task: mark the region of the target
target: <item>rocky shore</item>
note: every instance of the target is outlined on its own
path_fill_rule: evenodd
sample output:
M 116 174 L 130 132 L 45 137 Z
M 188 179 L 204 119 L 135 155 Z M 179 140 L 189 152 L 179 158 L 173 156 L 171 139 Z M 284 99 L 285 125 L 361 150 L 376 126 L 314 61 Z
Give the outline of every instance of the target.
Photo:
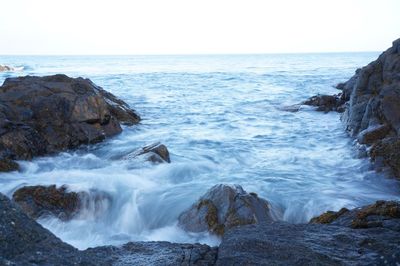
M 79 216 L 80 211 L 89 205 L 96 207 L 98 202 L 105 202 L 112 208 L 112 197 L 101 191 L 80 192 L 70 191 L 68 186 L 37 186 L 23 187 L 14 192 L 12 199 L 0 194 L 0 265 L 7 265 L 398 265 L 400 261 L 400 203 L 395 201 L 378 201 L 373 204 L 350 210 L 329 211 L 314 218 L 307 224 L 291 224 L 281 221 L 281 211 L 254 193 L 245 191 L 240 185 L 218 184 L 211 188 L 196 202 L 179 216 L 179 226 L 189 232 L 208 232 L 222 238 L 219 248 L 198 244 L 180 244 L 165 242 L 132 242 L 119 246 L 102 246 L 81 251 L 63 242 L 34 220 L 44 216 L 53 216 L 65 221 Z M 58 152 L 101 141 L 122 132 L 121 124 L 134 125 L 140 122 L 140 116 L 124 102 L 86 79 L 74 79 L 61 74 L 47 77 L 24 77 L 7 79 L 0 88 L 0 171 L 19 170 L 15 160 L 28 160 L 34 157 Z M 368 153 L 377 171 L 387 170 L 388 174 L 400 178 L 400 38 L 375 61 L 357 71 L 351 79 L 336 86 L 341 92 L 336 95 L 317 95 L 302 103 L 324 112 L 336 111 L 341 113 L 341 118 L 347 130 Z M 118 159 L 124 160 L 141 159 L 155 163 L 170 163 L 169 151 L 164 145 L 157 143 L 133 151 Z M 290 111 L 299 111 L 298 105 Z

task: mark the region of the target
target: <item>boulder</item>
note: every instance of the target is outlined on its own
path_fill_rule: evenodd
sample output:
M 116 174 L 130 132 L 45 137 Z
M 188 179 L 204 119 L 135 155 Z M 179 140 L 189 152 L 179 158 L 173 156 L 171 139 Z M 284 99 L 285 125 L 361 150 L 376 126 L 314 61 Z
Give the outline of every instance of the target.
M 140 118 L 126 103 L 92 83 L 89 79 L 77 78 L 71 78 L 61 74 L 52 76 L 40 77 L 30 76 L 6 79 L 0 89 L 0 148 L 9 155 L 4 158 L 26 160 L 36 156 L 54 153 L 64 150 L 75 148 L 83 144 L 96 143 L 121 132 L 120 123 L 131 125 L 139 122 Z
M 103 205 L 109 206 L 112 201 L 111 197 L 107 194 L 103 192 L 94 191 L 86 192 L 76 192 L 68 191 L 68 187 L 64 185 L 58 188 L 54 185 L 49 186 L 25 186 L 15 191 L 13 195 L 13 199 L 22 209 L 26 213 L 31 217 L 35 219 L 45 216 L 54 216 L 64 221 L 69 220 L 78 215 L 80 210 L 89 209 L 95 213 L 99 211 Z
M 12 71 L 15 70 L 11 67 L 4 65 L 0 65 L 0 72 L 5 72 Z
M 129 160 L 136 159 L 142 157 L 146 160 L 155 163 L 162 163 L 166 162 L 169 163 L 171 162 L 168 149 L 165 145 L 159 143 L 155 143 L 153 144 L 152 144 L 136 150 L 122 157 L 123 160 Z
M 232 186 L 220 184 L 213 187 L 192 206 L 179 216 L 179 226 L 185 230 L 191 232 L 199 232 L 208 231 L 217 235 L 223 235 L 225 231 L 233 227 L 249 224 L 253 224 L 263 222 L 270 222 L 274 220 L 271 210 L 270 204 L 265 200 L 260 198 L 254 193 L 247 193 L 241 186 L 237 185 Z
M 310 223 L 319 224 L 328 224 L 344 226 L 350 227 L 356 229 L 363 228 L 386 227 L 391 227 L 394 220 L 398 220 L 399 224 L 397 225 L 400 226 L 400 202 L 394 201 L 377 201 L 376 203 L 362 207 L 349 210 L 344 208 L 337 212 L 329 211 L 317 217 L 311 219 Z

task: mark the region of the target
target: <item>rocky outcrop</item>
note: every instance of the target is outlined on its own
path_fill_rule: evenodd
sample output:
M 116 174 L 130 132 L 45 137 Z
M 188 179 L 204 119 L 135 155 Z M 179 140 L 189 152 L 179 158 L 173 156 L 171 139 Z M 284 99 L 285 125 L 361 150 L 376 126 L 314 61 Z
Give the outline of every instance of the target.
M 347 101 L 345 105 L 345 110 L 341 118 L 350 134 L 358 139 L 359 143 L 372 146 L 369 153 L 372 159 L 379 164 L 382 163 L 392 169 L 395 176 L 400 177 L 400 148 L 398 150 L 400 135 L 400 39 L 393 42 L 393 46 L 379 56 L 378 59 L 372 62 L 368 65 L 356 71 L 356 74 L 348 81 L 337 86 L 342 90 L 343 97 Z
M 390 227 L 395 219 L 400 225 L 400 203 L 395 201 L 378 201 L 374 204 L 369 205 L 363 207 L 350 210 L 344 208 L 337 212 L 329 211 L 315 218 L 311 219 L 310 223 L 328 224 L 345 226 L 350 227 L 356 229 L 362 228 L 385 227 Z M 398 228 L 400 231 L 400 227 Z
M 169 152 L 166 146 L 162 144 L 158 143 L 153 143 L 155 144 L 152 144 L 136 150 L 122 157 L 122 160 L 131 160 L 140 158 L 144 158 L 144 160 L 149 161 L 155 163 L 162 163 L 166 162 L 169 163 L 171 162 Z
M 23 187 L 15 191 L 13 195 L 13 199 L 21 208 L 26 214 L 35 219 L 45 216 L 54 216 L 64 221 L 69 220 L 78 215 L 81 210 L 90 208 L 95 213 L 100 209 L 102 205 L 111 205 L 112 199 L 107 193 L 97 191 L 85 192 L 78 192 L 68 191 L 67 186 L 62 186 L 58 188 L 54 185 L 50 186 L 29 186 Z
M 24 213 L 19 206 L 0 193 L 0 265 L 385 265 L 395 265 L 400 262 L 400 218 L 387 218 L 385 227 L 370 227 L 360 230 L 341 225 L 311 224 L 290 224 L 283 222 L 261 223 L 233 227 L 224 234 L 219 248 L 212 248 L 206 245 L 194 244 L 176 244 L 165 242 L 131 242 L 119 247 L 109 246 L 92 248 L 80 251 L 63 242 Z M 377 213 L 386 215 L 391 213 L 392 203 L 388 202 L 373 207 L 369 206 L 364 208 L 363 217 L 371 217 Z
M 0 159 L 30 159 L 35 156 L 58 152 L 63 150 L 75 148 L 83 144 L 96 143 L 121 132 L 120 123 L 131 125 L 139 122 L 140 118 L 126 103 L 97 86 L 88 79 L 78 78 L 70 78 L 64 75 L 53 75 L 55 76 L 37 77 L 30 76 L 15 78 L 7 78 L 0 88 Z
M 344 112 L 344 109 L 343 104 L 345 103 L 341 94 L 337 94 L 339 95 L 320 95 L 314 96 L 308 99 L 301 104 L 306 105 L 317 107 L 316 110 L 319 111 L 326 112 L 326 113 L 331 111 Z
M 0 65 L 0 72 L 5 72 L 12 71 L 15 70 L 11 67 L 4 65 Z
M 184 212 L 179 217 L 179 226 L 188 231 L 193 232 L 199 232 L 208 231 L 217 235 L 223 235 L 225 231 L 233 227 L 249 224 L 264 222 L 270 222 L 274 220 L 271 210 L 271 205 L 265 200 L 260 198 L 254 193 L 248 193 L 239 185 L 230 186 L 226 185 L 217 185 L 213 187 L 194 204 L 191 208 Z
M 144 265 L 214 265 L 216 260 L 217 249 L 198 244 L 176 244 L 165 242 L 140 242 L 128 243 L 120 247 L 114 247 L 110 246 L 102 247 L 90 248 L 84 251 L 80 251 L 69 245 L 63 242 L 24 213 L 19 206 L 12 202 L 6 197 L 0 193 L 0 265 Z
M 282 222 L 250 225 L 234 228 L 226 232 L 219 247 L 217 265 L 310 265 L 397 265 L 400 261 L 400 234 L 399 227 L 395 227 L 400 225 L 400 221 L 395 221 L 392 228 L 375 228 L 359 230 L 341 226 L 314 224 L 290 224 Z

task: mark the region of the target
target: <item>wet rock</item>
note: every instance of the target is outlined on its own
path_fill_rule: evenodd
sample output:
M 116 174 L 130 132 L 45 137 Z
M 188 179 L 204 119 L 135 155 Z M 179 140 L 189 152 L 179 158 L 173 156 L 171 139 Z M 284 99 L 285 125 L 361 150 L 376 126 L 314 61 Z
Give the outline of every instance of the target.
M 361 144 L 371 144 L 376 142 L 382 139 L 389 133 L 391 128 L 387 125 L 374 125 L 376 126 L 371 126 L 366 129 L 362 131 L 358 134 L 358 142 Z
M 15 70 L 11 67 L 4 65 L 0 65 L 0 72 L 5 72 L 12 71 Z
M 164 266 L 187 265 L 214 265 L 217 258 L 217 248 L 212 248 L 206 245 L 196 244 L 181 244 L 165 242 L 131 242 L 119 247 L 104 247 L 90 248 L 82 253 L 90 257 L 110 258 L 114 258 L 112 264 L 115 265 L 141 265 L 145 266 L 150 265 Z
M 142 157 L 143 157 L 148 161 L 155 163 L 162 163 L 166 162 L 169 163 L 171 162 L 168 149 L 165 145 L 159 143 L 156 143 L 152 144 L 136 150 L 122 157 L 123 160 L 129 160 L 136 159 Z
M 58 152 L 63 150 L 75 148 L 83 144 L 95 143 L 121 132 L 120 123 L 135 124 L 139 122 L 140 118 L 126 103 L 100 88 L 87 79 L 79 78 L 70 78 L 64 75 L 53 75 L 55 76 L 37 77 L 30 76 L 6 79 L 0 89 L 0 147 L 8 152 L 10 159 L 30 159 L 35 156 Z
M 217 248 L 211 248 L 205 245 L 195 244 L 177 244 L 165 242 L 134 242 L 128 243 L 120 247 L 107 246 L 103 247 L 90 248 L 84 251 L 80 251 L 69 245 L 63 242 L 24 213 L 19 206 L 0 193 L 0 265 L 214 265 L 216 260 Z
M 373 161 L 378 162 L 382 162 L 386 166 L 390 167 L 394 175 L 398 178 L 400 177 L 400 138 L 384 138 L 386 139 L 380 140 L 373 144 L 370 151 L 370 155 Z
M 334 96 L 328 95 L 318 95 L 310 98 L 302 103 L 302 104 L 317 107 L 316 111 L 328 112 L 333 111 L 342 112 L 343 110 L 342 106 L 344 102 L 341 100 L 340 95 L 332 95 Z
M 338 212 L 329 211 L 315 218 L 311 219 L 310 223 L 320 223 L 344 226 L 350 227 L 355 229 L 364 228 L 384 227 L 392 230 L 396 230 L 400 232 L 400 228 L 392 227 L 393 225 L 400 226 L 400 203 L 395 201 L 377 201 L 376 203 L 352 210 L 342 209 Z
M 17 171 L 19 170 L 19 165 L 15 161 L 5 158 L 1 159 L 0 160 L 0 172 L 4 172 Z
M 400 232 L 384 228 L 375 228 L 359 230 L 341 226 L 314 224 L 290 224 L 282 222 L 274 222 L 276 223 L 248 225 L 231 229 L 225 234 L 219 247 L 217 265 L 333 265 L 397 265 L 400 261 Z
M 208 231 L 217 235 L 223 235 L 227 229 L 238 226 L 263 222 L 271 222 L 274 218 L 272 213 L 270 204 L 265 200 L 260 198 L 254 193 L 248 193 L 239 185 L 230 186 L 221 184 L 213 187 L 190 208 L 179 216 L 179 226 L 188 231 L 193 232 L 199 232 Z
M 76 192 L 68 191 L 67 186 L 62 186 L 58 188 L 54 185 L 49 186 L 26 186 L 21 188 L 14 192 L 13 199 L 22 209 L 26 213 L 31 217 L 35 219 L 45 216 L 54 216 L 64 221 L 69 220 L 79 215 L 80 210 L 90 211 L 94 215 L 99 214 L 104 211 L 104 208 L 110 206 L 112 202 L 111 198 L 108 194 L 99 191 L 81 192 Z
M 310 220 L 310 223 L 321 224 L 327 224 L 331 223 L 337 219 L 337 218 L 346 213 L 350 211 L 346 208 L 343 208 L 337 212 L 333 211 L 328 211 L 319 216 L 315 217 Z
M 76 214 L 80 206 L 78 193 L 74 192 L 68 192 L 66 185 L 58 188 L 54 185 L 50 186 L 29 186 L 23 187 L 14 192 L 13 199 L 29 216 L 35 219 L 47 215 L 52 215 L 58 217 L 63 220 L 69 220 Z
M 293 104 L 295 105 L 283 106 L 279 108 L 279 109 L 283 111 L 290 112 L 294 113 L 299 111 L 301 108 L 301 104 Z

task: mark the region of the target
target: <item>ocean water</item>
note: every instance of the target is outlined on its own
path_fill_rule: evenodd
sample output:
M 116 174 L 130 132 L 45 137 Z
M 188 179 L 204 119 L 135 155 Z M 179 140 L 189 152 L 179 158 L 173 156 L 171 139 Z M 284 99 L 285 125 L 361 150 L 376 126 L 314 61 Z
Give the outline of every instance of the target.
M 343 207 L 351 208 L 371 203 L 379 199 L 400 199 L 399 184 L 394 180 L 372 171 L 369 160 L 358 156 L 357 145 L 347 135 L 337 113 L 320 113 L 307 106 L 295 113 L 283 111 L 282 107 L 300 102 L 317 93 L 330 94 L 339 92 L 332 86 L 351 77 L 356 69 L 375 59 L 379 53 L 340 53 L 334 54 L 229 55 L 169 56 L 0 56 L 0 63 L 18 67 L 18 71 L 11 73 L 0 73 L 0 84 L 7 77 L 25 75 L 45 75 L 63 73 L 73 77 L 86 77 L 123 99 L 144 118 L 138 126 L 124 127 L 123 133 L 100 144 L 53 156 L 37 158 L 29 162 L 21 162 L 22 172 L 0 174 L 0 191 L 11 197 L 15 190 L 26 185 L 67 184 L 72 191 L 104 191 L 112 197 L 112 201 L 96 207 L 90 206 L 78 217 L 68 222 L 63 222 L 55 218 L 42 219 L 38 221 L 63 240 L 81 249 L 100 245 L 121 244 L 130 241 L 166 240 L 173 242 L 199 242 L 217 246 L 220 239 L 206 234 L 190 234 L 177 227 L 177 217 L 212 186 L 219 183 L 240 184 L 245 189 L 269 200 L 274 208 L 281 213 L 280 219 L 294 223 L 302 223 L 327 210 L 337 210 Z M 130 151 L 158 141 L 166 145 L 170 150 L 172 163 L 156 165 L 141 161 L 123 161 L 115 158 Z

